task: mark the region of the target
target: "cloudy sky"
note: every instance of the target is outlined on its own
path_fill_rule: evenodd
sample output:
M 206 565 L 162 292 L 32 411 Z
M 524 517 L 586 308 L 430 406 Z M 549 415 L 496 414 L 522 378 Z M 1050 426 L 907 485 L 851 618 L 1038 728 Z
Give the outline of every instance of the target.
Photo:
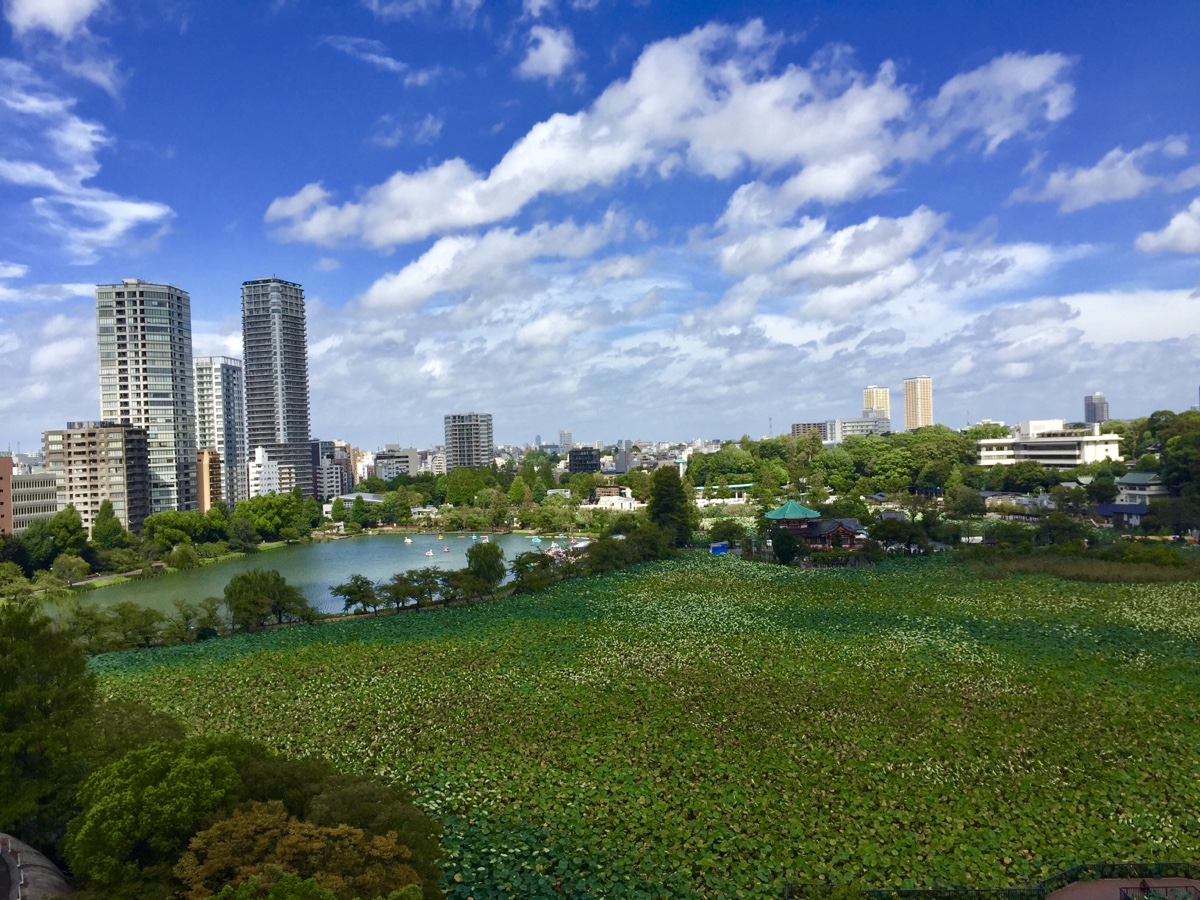
M 931 374 L 939 422 L 1082 416 L 1082 395 L 1102 389 L 1117 417 L 1196 404 L 1200 367 L 1200 3 L 1131 3 L 628 2 L 624 0 L 249 0 L 4 0 L 0 41 L 0 446 L 36 447 L 43 430 L 99 415 L 92 285 L 131 277 L 175 283 L 192 294 L 195 353 L 240 354 L 240 282 L 275 274 L 307 289 L 314 434 L 367 446 L 437 442 L 445 412 L 492 411 L 498 442 L 524 443 L 568 427 L 578 440 L 760 436 L 797 422 L 858 415 L 864 385 L 890 385 L 896 407 L 904 376 Z

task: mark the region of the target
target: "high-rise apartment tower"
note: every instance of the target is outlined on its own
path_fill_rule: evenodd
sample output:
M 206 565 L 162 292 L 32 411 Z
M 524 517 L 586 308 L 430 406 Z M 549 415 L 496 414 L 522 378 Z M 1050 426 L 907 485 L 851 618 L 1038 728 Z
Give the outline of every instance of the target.
M 197 444 L 199 449 L 212 448 L 220 455 L 220 498 L 231 505 L 248 497 L 247 478 L 247 444 L 243 369 L 242 360 L 226 357 L 196 357 L 194 361 Z
M 244 282 L 242 286 L 243 334 L 248 445 L 251 457 L 260 446 L 270 461 L 292 467 L 294 482 L 307 497 L 312 495 L 312 474 L 305 309 L 303 288 L 298 284 L 271 278 Z
M 138 279 L 125 279 L 121 283 L 96 286 L 97 328 L 100 369 L 101 419 L 106 422 L 144 427 L 148 434 L 150 512 L 197 510 L 196 439 L 194 413 L 190 298 L 188 293 L 172 285 L 147 283 Z
M 1095 392 L 1092 394 L 1084 397 L 1084 408 L 1085 414 L 1084 421 L 1088 424 L 1103 424 L 1109 420 L 1109 406 L 1105 396 L 1102 392 Z
M 932 380 L 930 376 L 918 376 L 904 379 L 905 431 L 911 431 L 934 424 L 933 411 Z
M 890 388 L 871 385 L 864 389 L 863 393 L 862 414 L 863 418 L 871 418 L 890 419 Z
M 494 455 L 492 414 L 468 413 L 466 414 L 451 414 L 444 417 L 446 455 L 446 467 L 447 471 L 459 466 L 476 467 L 485 467 L 492 464 Z

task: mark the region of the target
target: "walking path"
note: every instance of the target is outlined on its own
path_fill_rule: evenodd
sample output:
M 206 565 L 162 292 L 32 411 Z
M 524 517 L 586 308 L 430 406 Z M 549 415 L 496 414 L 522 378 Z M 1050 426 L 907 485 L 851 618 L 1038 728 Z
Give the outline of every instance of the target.
M 58 868 L 43 855 L 27 844 L 6 834 L 0 833 L 0 900 L 47 900 L 70 895 L 74 892 Z

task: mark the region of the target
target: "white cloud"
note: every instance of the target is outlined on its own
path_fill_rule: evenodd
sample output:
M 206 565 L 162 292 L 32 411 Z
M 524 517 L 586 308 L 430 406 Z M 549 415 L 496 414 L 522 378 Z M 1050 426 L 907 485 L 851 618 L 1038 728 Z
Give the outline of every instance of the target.
M 1137 249 L 1146 252 L 1200 253 L 1200 198 L 1197 198 L 1184 210 L 1176 214 L 1162 230 L 1155 232 L 1146 232 L 1138 236 L 1135 242 Z
M 1044 122 L 1052 123 L 1063 119 L 1072 111 L 1074 99 L 1073 86 L 1064 80 L 1072 61 L 1063 55 L 1050 53 L 1034 56 L 1021 53 L 1008 53 L 971 72 L 955 76 L 944 85 L 930 106 L 931 117 L 946 123 L 954 130 L 964 132 L 979 131 L 988 153 L 994 152 L 1003 142 Z
M 1057 298 L 1070 308 L 1073 314 L 1070 324 L 1082 332 L 1084 340 L 1098 345 L 1113 345 L 1160 341 L 1200 334 L 1200 299 L 1185 290 L 1143 290 L 1139 291 L 1115 291 L 1069 295 Z
M 442 119 L 432 114 L 427 114 L 416 127 L 413 139 L 416 144 L 428 144 L 436 142 L 440 135 L 444 124 Z
M 472 292 L 478 290 L 494 290 L 505 283 L 514 271 L 523 271 L 535 260 L 553 258 L 577 259 L 590 255 L 618 235 L 622 226 L 619 217 L 611 214 L 598 224 L 580 227 L 571 222 L 551 226 L 544 223 L 522 234 L 513 229 L 494 229 L 480 236 L 459 236 L 442 238 L 417 259 L 399 271 L 380 278 L 369 287 L 361 298 L 366 308 L 389 308 L 410 309 L 437 295 L 448 292 Z
M 578 53 L 573 37 L 569 29 L 536 25 L 531 28 L 527 41 L 528 47 L 525 57 L 517 69 L 517 73 L 521 78 L 530 79 L 546 78 L 551 81 L 556 80 L 575 63 Z
M 667 177 L 680 168 L 725 180 L 748 168 L 764 176 L 787 173 L 783 187 L 765 181 L 736 194 L 744 208 L 728 216 L 754 217 L 782 224 L 805 202 L 832 203 L 876 192 L 890 184 L 896 164 L 927 158 L 960 137 L 978 134 L 990 150 L 1022 131 L 1062 117 L 1070 108 L 1071 87 L 1062 80 L 1069 63 L 1064 57 L 1010 55 L 950 81 L 931 104 L 913 105 L 912 90 L 898 85 L 890 62 L 869 76 L 850 68 L 844 54 L 820 54 L 808 68 L 789 66 L 777 74 L 770 67 L 779 42 L 756 21 L 740 29 L 715 24 L 646 47 L 626 80 L 613 82 L 589 108 L 574 114 L 556 114 L 532 127 L 485 176 L 457 157 L 416 172 L 397 172 L 383 183 L 366 189 L 358 200 L 337 205 L 322 184 L 310 184 L 270 204 L 265 217 L 281 239 L 330 244 L 355 237 L 374 247 L 389 247 L 445 232 L 473 228 L 510 218 L 541 194 L 570 194 L 633 175 Z
M 441 0 L 361 0 L 362 4 L 376 16 L 386 22 L 433 16 L 443 13 L 447 7 L 452 16 L 470 22 L 482 4 L 484 0 L 450 0 L 446 3 Z
M 525 14 L 533 18 L 539 18 L 542 14 L 548 10 L 552 11 L 555 6 L 555 0 L 523 0 L 523 7 Z
M 31 207 L 43 224 L 60 237 L 77 262 L 96 261 L 101 251 L 127 242 L 148 227 L 160 235 L 174 212 L 164 204 L 124 197 L 87 184 L 100 174 L 99 152 L 113 142 L 101 124 L 82 119 L 73 112 L 74 100 L 55 93 L 28 67 L 12 60 L 0 60 L 0 116 L 8 123 L 10 140 L 0 147 L 0 180 L 43 192 L 31 199 Z
M 107 0 L 5 0 L 4 8 L 5 16 L 17 36 L 21 37 L 34 30 L 46 30 L 63 40 L 69 39 L 83 29 L 91 16 L 107 5 Z
M 1134 198 L 1157 188 L 1169 190 L 1185 190 L 1200 182 L 1200 167 L 1194 167 L 1174 176 L 1148 174 L 1142 167 L 1155 157 L 1177 158 L 1187 154 L 1187 145 L 1185 139 L 1174 137 L 1163 141 L 1149 142 L 1129 152 L 1119 147 L 1107 153 L 1096 165 L 1089 168 L 1061 167 L 1047 177 L 1045 184 L 1040 189 L 1022 188 L 1014 192 L 1013 199 L 1031 201 L 1058 201 L 1060 210 L 1066 212 L 1081 210 L 1098 204 Z
M 314 266 L 318 271 L 325 272 L 335 271 L 340 268 L 341 264 L 339 260 L 329 257 L 321 257 Z
M 402 76 L 405 86 L 425 86 L 435 79 L 441 72 L 440 68 L 422 69 L 414 69 L 408 64 L 389 55 L 386 46 L 378 40 L 349 36 L 335 36 L 323 37 L 322 42 L 351 57 L 367 64 L 381 71 Z
M 64 300 L 68 298 L 93 296 L 94 286 L 90 284 L 67 283 L 53 284 L 38 283 L 32 284 L 11 284 L 12 281 L 25 279 L 30 273 L 29 266 L 18 263 L 0 261 L 0 302 L 29 303 Z

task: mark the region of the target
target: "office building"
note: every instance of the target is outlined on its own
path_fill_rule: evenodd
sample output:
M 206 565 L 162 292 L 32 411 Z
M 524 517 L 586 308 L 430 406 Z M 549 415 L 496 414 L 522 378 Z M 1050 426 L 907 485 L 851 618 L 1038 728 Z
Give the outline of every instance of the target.
M 928 376 L 917 376 L 904 379 L 905 431 L 911 431 L 934 424 L 933 411 L 932 378 Z
M 313 491 L 304 289 L 300 285 L 274 278 L 243 282 L 242 292 L 244 368 L 248 445 L 251 455 L 260 448 L 265 451 L 266 459 L 291 468 L 294 483 L 308 497 Z
M 32 522 L 39 519 L 47 520 L 54 517 L 59 510 L 58 503 L 57 480 L 54 474 L 46 471 L 26 472 L 10 454 L 0 454 L 0 534 L 21 535 Z
M 420 470 L 420 451 L 415 448 L 402 448 L 398 445 L 387 445 L 385 449 L 375 454 L 374 472 L 377 477 L 387 481 L 391 481 L 402 475 L 417 475 Z
M 884 418 L 862 417 L 864 418 L 831 420 L 824 423 L 824 439 L 825 443 L 840 444 L 848 437 L 855 436 L 882 435 L 891 432 L 890 419 Z
M 73 505 L 82 518 L 83 526 L 89 533 L 104 500 L 109 500 L 116 516 L 127 530 L 137 532 L 141 530 L 145 518 L 153 512 L 151 497 L 155 485 L 148 429 L 132 425 L 107 422 L 70 422 L 66 429 L 47 431 L 44 435 L 46 470 L 55 477 L 58 509 Z
M 248 496 L 247 473 L 247 444 L 243 369 L 242 360 L 222 356 L 194 358 L 194 366 L 197 443 L 198 448 L 214 448 L 219 455 L 221 465 L 220 498 L 232 506 Z
M 1122 461 L 1120 450 L 1121 436 L 1114 434 L 1102 434 L 1098 423 L 1081 429 L 1068 428 L 1063 419 L 1026 421 L 1013 428 L 1010 437 L 977 441 L 980 466 L 1009 465 L 1024 461 L 1036 461 L 1045 466 L 1060 469 L 1071 469 L 1081 465 L 1105 460 Z
M 195 510 L 198 506 L 196 478 L 196 440 L 194 410 L 190 298 L 187 292 L 168 284 L 155 284 L 127 278 L 120 283 L 96 285 L 97 329 L 100 369 L 101 419 L 107 423 L 130 425 L 145 429 L 148 435 L 150 512 Z
M 205 447 L 198 450 L 197 455 L 197 475 L 200 512 L 205 513 L 222 500 L 224 487 L 221 455 L 215 448 Z
M 872 385 L 863 390 L 862 418 L 871 418 L 890 419 L 890 388 Z
M 573 447 L 573 433 L 569 430 L 560 430 L 558 440 L 560 451 L 562 454 L 567 452 Z
M 1109 420 L 1109 406 L 1104 394 L 1099 391 L 1084 397 L 1084 423 L 1089 424 L 1103 424 Z
M 568 470 L 570 474 L 599 472 L 601 467 L 600 461 L 601 451 L 594 447 L 572 448 L 568 453 Z
M 494 456 L 493 426 L 491 413 L 472 413 L 462 414 L 449 414 L 444 417 L 445 445 L 445 467 L 447 471 L 460 466 L 473 467 L 486 467 L 492 464 Z

